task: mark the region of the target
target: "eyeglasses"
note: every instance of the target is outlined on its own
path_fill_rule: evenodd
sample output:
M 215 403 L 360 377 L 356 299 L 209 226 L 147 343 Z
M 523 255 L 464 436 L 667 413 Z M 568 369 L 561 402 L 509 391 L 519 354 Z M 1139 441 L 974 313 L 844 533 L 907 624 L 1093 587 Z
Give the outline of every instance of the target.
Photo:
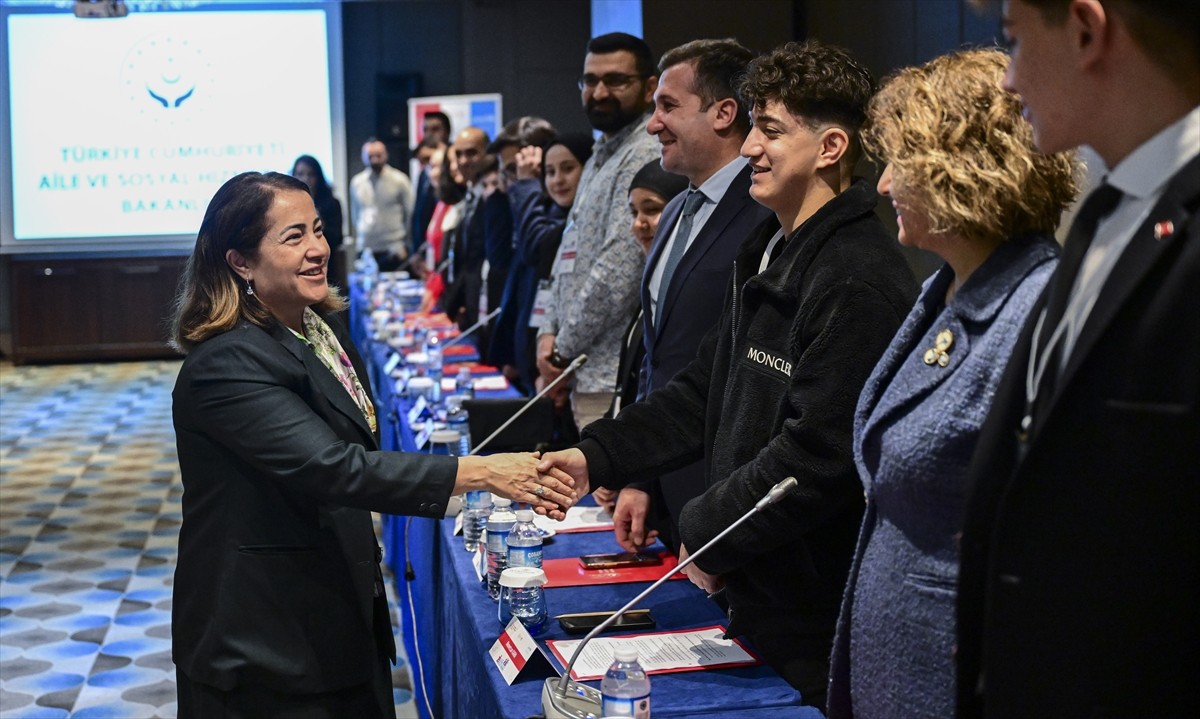
M 578 79 L 577 84 L 580 90 L 586 89 L 594 89 L 602 83 L 610 90 L 620 90 L 625 88 L 634 82 L 645 77 L 642 75 L 619 73 L 608 73 L 601 76 L 590 74 L 585 74 Z

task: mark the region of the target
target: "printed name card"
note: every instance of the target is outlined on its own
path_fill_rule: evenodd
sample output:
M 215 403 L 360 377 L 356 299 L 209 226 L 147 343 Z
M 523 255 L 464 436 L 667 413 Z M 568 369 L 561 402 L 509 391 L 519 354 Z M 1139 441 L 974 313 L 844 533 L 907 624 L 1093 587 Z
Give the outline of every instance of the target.
M 418 396 L 412 407 L 408 410 L 408 421 L 410 426 L 415 425 L 427 406 L 426 397 L 423 395 Z
M 548 659 L 543 655 L 536 642 L 521 622 L 514 617 L 489 650 L 489 654 L 508 685 L 512 684 L 533 658 L 540 657 L 549 665 Z
M 401 356 L 397 352 L 392 352 L 388 360 L 383 369 L 383 374 L 386 376 L 390 376 L 392 371 L 397 368 L 401 360 Z
M 434 430 L 434 423 L 433 420 L 426 422 L 414 438 L 414 442 L 418 451 L 422 450 L 428 442 Z

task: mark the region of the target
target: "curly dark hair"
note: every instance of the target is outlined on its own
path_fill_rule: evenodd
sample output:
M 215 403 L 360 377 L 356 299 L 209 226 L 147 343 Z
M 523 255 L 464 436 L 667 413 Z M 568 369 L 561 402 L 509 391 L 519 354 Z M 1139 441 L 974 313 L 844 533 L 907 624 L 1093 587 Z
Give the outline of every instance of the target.
M 814 130 L 823 125 L 835 124 L 845 130 L 852 140 L 851 161 L 857 156 L 858 132 L 866 118 L 866 107 L 874 92 L 875 84 L 870 72 L 841 48 L 811 40 L 803 42 L 789 42 L 751 61 L 739 89 L 746 106 L 760 110 L 772 101 L 780 101 L 791 114 Z

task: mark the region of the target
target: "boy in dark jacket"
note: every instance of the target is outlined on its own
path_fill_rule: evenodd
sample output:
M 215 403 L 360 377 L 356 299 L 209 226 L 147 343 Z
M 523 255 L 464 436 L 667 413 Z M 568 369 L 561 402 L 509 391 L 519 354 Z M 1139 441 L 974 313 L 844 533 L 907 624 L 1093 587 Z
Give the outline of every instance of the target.
M 590 424 L 576 448 L 546 455 L 540 470 L 556 467 L 572 475 L 584 491 L 590 486 L 619 487 L 705 458 L 707 491 L 687 504 L 680 517 L 681 559 L 728 527 L 780 480 L 795 475 L 799 489 L 761 512 L 715 546 L 686 571 L 693 582 L 711 593 L 724 588 L 730 609 L 729 634 L 748 636 L 772 667 L 801 692 L 805 703 L 823 707 L 834 625 L 863 509 L 863 497 L 851 452 L 852 417 L 861 387 L 916 298 L 917 284 L 896 245 L 874 213 L 876 198 L 872 185 L 851 175 L 859 151 L 857 136 L 872 89 L 871 75 L 842 50 L 812 42 L 787 44 L 752 62 L 741 89 L 752 108 L 753 127 L 741 150 L 752 168 L 751 196 L 775 213 L 739 249 L 720 322 L 701 344 L 697 358 L 670 383 L 612 419 Z

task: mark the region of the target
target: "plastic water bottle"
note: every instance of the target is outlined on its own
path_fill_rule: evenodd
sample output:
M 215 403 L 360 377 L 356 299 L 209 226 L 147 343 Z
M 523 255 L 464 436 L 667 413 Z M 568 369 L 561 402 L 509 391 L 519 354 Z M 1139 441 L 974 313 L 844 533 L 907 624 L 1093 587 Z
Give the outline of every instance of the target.
M 364 248 L 360 254 L 355 266 L 358 266 L 359 271 L 369 275 L 374 275 L 378 273 L 378 265 L 373 253 L 370 249 Z
M 425 341 L 425 352 L 427 356 L 428 366 L 428 375 L 433 378 L 438 387 L 438 395 L 440 398 L 440 383 L 443 373 L 443 355 L 441 345 L 441 341 L 436 331 L 431 330 L 427 333 Z
M 546 576 L 543 570 L 531 567 L 509 567 L 503 571 L 499 580 L 502 591 L 498 609 L 498 617 L 502 626 L 506 626 L 514 616 L 518 618 L 531 635 L 538 635 L 546 629 L 548 611 L 543 587 L 546 582 Z
M 509 567 L 519 567 L 542 568 L 542 553 L 543 537 L 540 530 L 534 524 L 534 511 L 529 509 L 522 509 L 515 512 L 517 522 L 509 534 L 507 539 Z
M 474 388 L 472 375 L 470 369 L 465 366 L 461 366 L 456 376 L 456 394 L 463 396 L 465 398 L 470 399 L 474 397 Z
M 462 405 L 464 397 L 460 395 L 452 395 L 446 398 L 446 418 L 447 428 L 459 432 L 460 440 L 458 451 L 459 456 L 466 456 L 470 452 L 472 444 L 469 428 L 469 413 Z
M 614 661 L 601 681 L 602 707 L 601 715 L 605 717 L 631 717 L 635 719 L 650 719 L 650 681 L 643 668 L 638 662 L 637 650 L 627 647 L 617 647 L 614 652 Z
M 487 521 L 487 587 L 489 596 L 494 600 L 498 599 L 500 592 L 499 579 L 501 574 L 507 567 L 507 536 L 516 523 L 516 517 L 511 508 L 511 500 L 493 496 L 494 509 Z
M 493 510 L 492 495 L 487 490 L 466 491 L 466 506 L 464 510 L 463 533 L 466 551 L 477 551 L 488 519 Z

